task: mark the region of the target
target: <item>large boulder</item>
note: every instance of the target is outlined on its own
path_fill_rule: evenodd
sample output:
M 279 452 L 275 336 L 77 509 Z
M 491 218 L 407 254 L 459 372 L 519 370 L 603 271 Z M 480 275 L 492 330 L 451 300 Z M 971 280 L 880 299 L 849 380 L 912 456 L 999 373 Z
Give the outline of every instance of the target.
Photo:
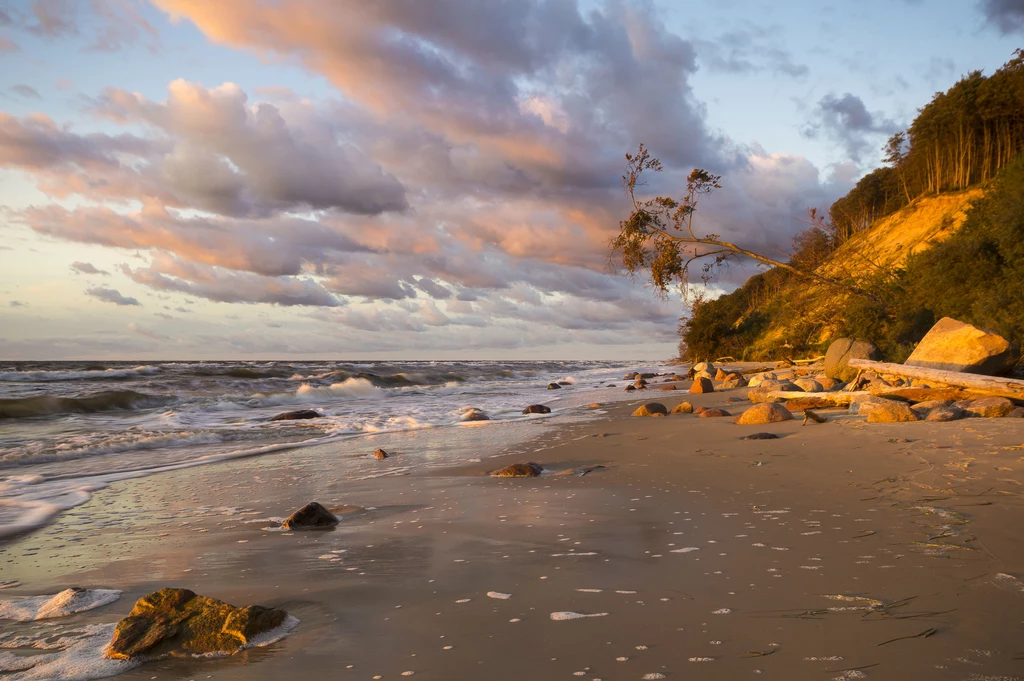
M 339 522 L 337 517 L 318 502 L 310 502 L 290 515 L 283 523 L 283 527 L 288 530 L 321 529 L 332 527 Z
M 633 412 L 632 416 L 642 416 L 667 415 L 668 410 L 662 403 L 652 402 L 641 406 Z
M 865 359 L 877 361 L 882 359 L 881 351 L 871 342 L 846 338 L 842 338 L 833 342 L 827 350 L 824 362 L 824 370 L 827 377 L 846 382 L 853 380 L 858 373 L 857 369 L 849 366 L 849 359 Z
M 533 462 L 513 464 L 491 472 L 490 475 L 496 477 L 537 477 L 543 472 L 543 468 L 538 464 Z
M 906 365 L 951 371 L 990 375 L 995 375 L 1007 372 L 1020 358 L 1019 348 L 996 333 L 946 317 L 939 320 L 925 336 L 906 361 Z
M 317 411 L 309 409 L 304 409 L 280 413 L 274 416 L 269 420 L 273 421 L 300 420 L 319 418 L 321 416 Z
M 977 416 L 989 418 L 997 418 L 1007 416 L 1013 412 L 1015 408 L 1014 404 L 1010 399 L 999 397 L 985 397 L 956 402 L 956 406 L 962 409 L 972 416 Z
M 240 651 L 255 638 L 281 626 L 289 615 L 283 610 L 254 605 L 239 608 L 215 599 L 198 595 L 187 589 L 165 588 L 140 598 L 130 613 L 117 624 L 111 641 L 105 653 L 109 659 L 131 659 L 144 656 L 147 660 L 167 655 L 184 656 L 207 656 L 230 655 Z
M 883 400 L 884 404 L 879 404 L 871 409 L 867 416 L 868 422 L 876 423 L 883 422 L 900 422 L 915 421 L 920 420 L 907 403 L 893 400 Z
M 778 403 L 770 402 L 766 402 L 752 406 L 734 420 L 735 423 L 742 425 L 760 425 L 785 421 L 790 420 L 794 418 L 790 411 L 784 406 Z
M 699 377 L 694 380 L 693 384 L 689 390 L 690 394 L 697 394 L 710 393 L 714 392 L 714 387 L 712 382 L 709 378 L 703 377 Z
M 524 409 L 522 413 L 525 414 L 547 414 L 551 413 L 551 409 L 545 405 L 535 404 L 536 405 L 531 405 Z

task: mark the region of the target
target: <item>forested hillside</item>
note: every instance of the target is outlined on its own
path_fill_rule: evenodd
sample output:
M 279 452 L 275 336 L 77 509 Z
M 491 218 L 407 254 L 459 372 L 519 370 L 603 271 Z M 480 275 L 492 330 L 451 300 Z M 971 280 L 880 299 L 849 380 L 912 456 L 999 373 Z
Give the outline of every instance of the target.
M 790 264 L 855 286 L 863 296 L 827 287 L 776 267 L 754 277 L 734 293 L 697 305 L 681 326 L 682 348 L 693 358 L 731 357 L 760 359 L 820 352 L 832 338 L 849 335 L 875 341 L 890 360 L 902 361 L 935 320 L 945 315 L 997 331 L 1021 345 L 1024 340 L 1024 127 L 1024 54 L 1019 49 L 1013 59 L 989 77 L 974 71 L 923 107 L 907 131 L 895 134 L 886 145 L 886 165 L 865 176 L 848 195 L 833 203 L 826 218 L 796 238 Z

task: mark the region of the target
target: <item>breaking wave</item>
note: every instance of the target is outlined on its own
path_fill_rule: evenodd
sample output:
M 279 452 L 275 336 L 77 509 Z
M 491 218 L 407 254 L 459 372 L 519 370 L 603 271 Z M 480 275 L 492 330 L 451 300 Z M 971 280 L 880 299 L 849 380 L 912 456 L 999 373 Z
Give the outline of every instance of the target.
M 0 399 L 0 419 L 8 419 L 60 414 L 83 413 L 90 413 L 114 410 L 125 410 L 149 408 L 167 405 L 176 399 L 171 397 L 150 395 L 128 390 L 121 391 L 105 391 L 78 397 L 61 397 L 49 395 L 40 395 L 22 398 Z

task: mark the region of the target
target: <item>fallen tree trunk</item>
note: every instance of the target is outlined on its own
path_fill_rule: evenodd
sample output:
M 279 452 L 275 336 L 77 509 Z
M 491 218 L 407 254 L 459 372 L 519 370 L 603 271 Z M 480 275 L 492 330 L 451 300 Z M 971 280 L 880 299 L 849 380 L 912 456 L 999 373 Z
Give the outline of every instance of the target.
M 858 398 L 873 396 L 907 402 L 914 404 L 932 400 L 960 400 L 983 396 L 988 394 L 956 388 L 935 389 L 890 387 L 892 388 L 875 388 L 857 391 L 811 392 L 789 391 L 771 391 L 757 396 L 757 401 L 786 401 L 788 409 L 795 410 L 822 408 L 847 407 Z
M 856 398 L 871 395 L 869 391 L 847 392 L 813 392 L 791 391 L 770 391 L 758 396 L 758 401 L 786 401 L 792 409 L 840 407 L 848 407 Z
M 919 379 L 967 389 L 984 394 L 1024 400 L 1024 380 L 1013 379 L 949 371 L 899 364 L 880 362 L 863 359 L 849 359 L 849 365 L 857 369 L 874 371 L 880 374 L 889 374 L 906 378 Z

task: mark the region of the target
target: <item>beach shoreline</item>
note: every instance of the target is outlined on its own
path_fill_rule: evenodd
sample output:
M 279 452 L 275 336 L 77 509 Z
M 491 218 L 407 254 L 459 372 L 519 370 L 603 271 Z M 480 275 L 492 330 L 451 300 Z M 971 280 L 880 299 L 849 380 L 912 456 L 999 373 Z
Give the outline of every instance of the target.
M 743 410 L 743 389 L 696 395 L 648 390 L 637 399 L 579 411 L 577 423 L 537 419 L 535 437 L 502 443 L 500 423 L 470 429 L 492 435 L 460 464 L 404 469 L 401 458 L 415 453 L 416 433 L 364 437 L 360 448 L 394 447 L 397 457 L 365 464 L 390 476 L 332 480 L 331 456 L 356 456 L 330 444 L 115 483 L 44 529 L 0 545 L 0 570 L 22 583 L 3 597 L 55 592 L 70 585 L 124 589 L 119 602 L 60 622 L 71 625 L 117 621 L 140 595 L 165 586 L 183 587 L 238 605 L 257 603 L 284 608 L 301 620 L 294 634 L 275 645 L 219 660 L 168 660 L 150 663 L 117 678 L 399 678 L 405 671 L 426 679 L 639 679 L 650 673 L 670 678 L 1012 678 L 1021 672 L 1017 639 L 1024 559 L 1014 532 L 1024 514 L 1018 490 L 1024 479 L 1017 419 L 972 419 L 949 423 L 867 424 L 862 417 L 831 411 L 825 424 L 735 425 L 729 419 L 677 414 L 662 418 L 630 417 L 635 406 L 650 401 Z M 313 499 L 346 512 L 334 531 L 284 533 L 274 527 L 288 512 Z M 538 461 L 547 471 L 536 479 L 494 479 L 486 471 L 522 461 Z M 567 621 L 551 618 L 562 611 L 596 616 Z M 749 441 L 743 435 L 771 431 L 780 439 Z M 607 467 L 579 477 L 573 471 L 593 464 Z M 2 623 L 2 631 L 36 626 Z

